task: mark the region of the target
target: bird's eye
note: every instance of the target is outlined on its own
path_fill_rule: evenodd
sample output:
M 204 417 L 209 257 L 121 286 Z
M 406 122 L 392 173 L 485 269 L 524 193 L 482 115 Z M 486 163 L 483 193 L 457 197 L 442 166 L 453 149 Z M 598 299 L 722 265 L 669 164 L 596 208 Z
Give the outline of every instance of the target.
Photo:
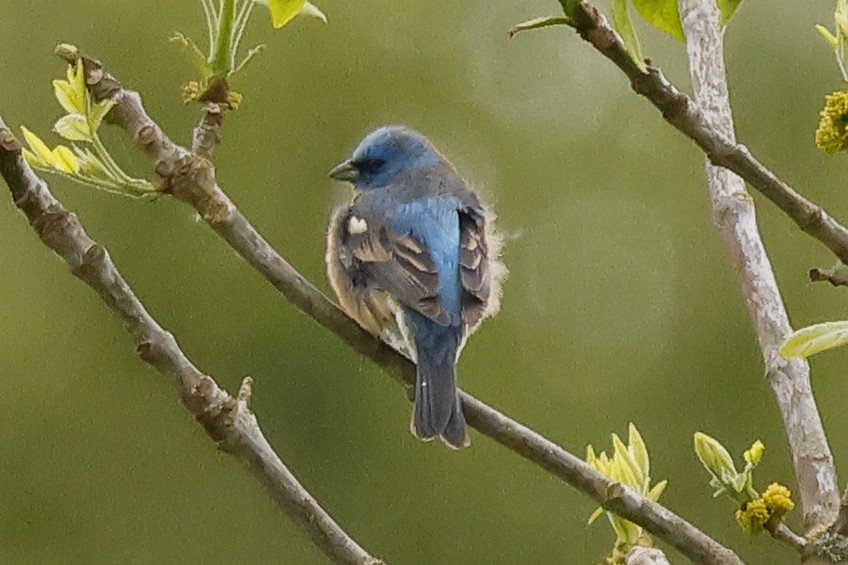
M 368 174 L 373 174 L 379 171 L 384 165 L 385 161 L 381 159 L 365 159 L 356 163 L 357 168 L 363 173 Z

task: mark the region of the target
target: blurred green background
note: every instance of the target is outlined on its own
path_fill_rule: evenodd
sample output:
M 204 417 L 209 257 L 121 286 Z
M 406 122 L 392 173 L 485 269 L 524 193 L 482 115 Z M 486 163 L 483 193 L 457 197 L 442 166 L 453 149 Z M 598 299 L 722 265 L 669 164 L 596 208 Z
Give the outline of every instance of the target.
M 496 204 L 502 228 L 512 237 L 504 256 L 511 270 L 502 311 L 471 340 L 459 365 L 461 383 L 467 390 L 582 456 L 586 443 L 608 449 L 610 431 L 625 435 L 628 421 L 636 422 L 651 450 L 654 477 L 671 481 L 662 501 L 755 563 L 791 563 L 794 557 L 770 538 L 747 539 L 732 520 L 732 503 L 713 499 L 703 470 L 691 451 L 693 431 L 717 435 L 737 455 L 760 437 L 768 448 L 757 477 L 760 488 L 775 479 L 794 487 L 785 439 L 741 297 L 710 216 L 700 152 L 633 93 L 621 73 L 564 27 L 506 38 L 511 24 L 558 10 L 555 0 L 513 2 L 321 1 L 331 23 L 302 18 L 279 32 L 271 29 L 264 9 L 257 9 L 245 45 L 266 41 L 270 47 L 233 86 L 246 96 L 242 108 L 226 120 L 223 143 L 215 154 L 220 182 L 254 224 L 303 274 L 327 290 L 322 262 L 327 214 L 349 194 L 325 175 L 368 131 L 383 122 L 403 122 L 428 134 L 454 161 L 470 182 Z M 301 481 L 360 543 L 392 564 L 598 563 L 611 547 L 613 535 L 603 520 L 586 527 L 593 502 L 474 431 L 472 448 L 460 453 L 417 442 L 406 431 L 410 407 L 398 385 L 291 306 L 178 202 L 144 203 L 100 193 L 52 178 L 53 190 L 105 247 L 153 315 L 175 334 L 189 357 L 231 391 L 247 373 L 256 378 L 255 410 L 270 441 Z M 234 460 L 219 452 L 179 404 L 172 384 L 138 360 L 120 323 L 37 239 L 8 198 L 0 198 L 0 478 L 0 560 L 4 563 L 324 563 L 323 557 Z M 205 42 L 199 2 L 67 0 L 61 3 L 0 1 L 0 113 L 13 126 L 24 124 L 56 144 L 48 130 L 60 113 L 49 82 L 65 71 L 51 51 L 59 40 L 76 43 L 143 95 L 147 109 L 176 140 L 187 143 L 198 109 L 180 103 L 179 86 L 195 74 L 183 53 L 166 39 L 176 30 Z M 838 218 L 848 219 L 844 158 L 825 156 L 812 146 L 822 96 L 841 85 L 834 59 L 812 25 L 832 22 L 833 2 L 746 1 L 727 32 L 727 60 L 738 135 L 763 161 Z M 830 265 L 834 258 L 756 194 L 762 231 L 794 325 L 848 317 L 844 290 L 807 282 L 807 268 Z M 838 463 L 846 469 L 845 349 L 812 359 L 814 387 Z M 688 92 L 684 47 L 639 22 L 644 51 Z M 129 170 L 153 176 L 120 132 L 105 129 L 105 139 Z

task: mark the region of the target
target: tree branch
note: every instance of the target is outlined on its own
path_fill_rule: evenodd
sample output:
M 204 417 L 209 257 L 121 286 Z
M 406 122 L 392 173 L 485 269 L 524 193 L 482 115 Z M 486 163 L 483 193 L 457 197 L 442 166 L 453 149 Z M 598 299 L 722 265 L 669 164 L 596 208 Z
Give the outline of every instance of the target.
M 834 522 L 839 502 L 835 468 L 810 385 L 809 366 L 805 360 L 785 360 L 777 351 L 791 329 L 775 277 L 759 233 L 753 201 L 746 191 L 744 180 L 725 167 L 728 161 L 711 156 L 705 167 L 714 220 L 723 237 L 756 333 L 770 384 L 777 400 L 790 445 L 807 530 L 819 530 Z M 701 120 L 727 148 L 735 148 L 735 137 L 723 57 L 723 35 L 720 29 L 720 15 L 717 4 L 712 0 L 679 0 L 681 19 L 686 37 L 690 71 Z M 793 204 L 806 201 L 773 178 L 767 187 L 779 186 L 780 190 L 770 196 L 793 196 L 783 202 Z M 750 153 L 733 150 L 728 153 L 730 163 L 752 164 Z M 827 225 L 822 221 L 826 216 L 820 209 L 808 219 L 806 227 Z M 788 205 L 787 210 L 798 210 Z
M 736 143 L 734 137 L 729 137 L 704 115 L 703 109 L 669 82 L 658 68 L 648 65 L 646 71 L 642 71 L 624 47 L 621 39 L 594 6 L 584 2 L 577 6 L 573 15 L 574 25 L 580 36 L 616 65 L 630 80 L 633 90 L 650 101 L 662 114 L 666 121 L 698 145 L 713 165 L 720 166 L 736 173 L 788 215 L 802 230 L 821 242 L 843 262 L 848 264 L 848 230 L 819 206 L 803 197 L 755 158 L 745 146 Z
M 640 546 L 636 545 L 630 550 L 626 558 L 626 565 L 671 565 L 664 553 L 660 549 Z
M 216 146 L 220 141 L 220 129 L 223 121 L 226 104 L 213 102 L 205 102 L 202 107 L 200 120 L 197 126 L 192 130 L 192 152 L 210 160 Z
M 249 406 L 253 379 L 245 377 L 236 399 L 220 388 L 212 378 L 202 373 L 182 352 L 172 334 L 164 330 L 149 314 L 117 270 L 105 249 L 89 238 L 75 214 L 68 212 L 50 192 L 46 183 L 35 174 L 23 158 L 20 144 L 0 116 L 0 173 L 8 185 L 15 204 L 26 216 L 41 240 L 67 263 L 74 275 L 90 286 L 122 321 L 136 343 L 139 357 L 163 373 L 177 376 L 180 387 L 181 400 L 219 447 L 241 461 L 263 486 L 281 510 L 299 525 L 331 560 L 337 563 L 374 565 L 381 562 L 371 556 L 335 523 L 285 466 L 264 437 Z
M 839 498 L 834 464 L 810 387 L 808 364 L 802 360 L 785 360 L 776 351 L 791 330 L 775 279 L 757 229 L 753 203 L 737 173 L 778 206 L 805 231 L 823 243 L 841 259 L 848 259 L 848 231 L 818 206 L 804 198 L 753 157 L 745 147 L 736 143 L 729 108 L 717 11 L 714 3 L 680 0 L 681 18 L 687 31 L 691 69 L 699 104 L 695 103 L 666 80 L 660 70 L 650 65 L 643 72 L 627 51 L 621 39 L 595 7 L 583 2 L 574 9 L 573 22 L 579 34 L 626 74 L 634 91 L 646 98 L 661 111 L 665 120 L 692 140 L 705 152 L 708 159 L 707 172 L 715 222 L 724 238 L 756 331 L 767 374 L 781 412 L 792 454 L 806 526 L 810 529 L 825 527 L 835 519 Z
M 364 356 L 372 360 L 409 390 L 414 384 L 415 372 L 413 364 L 395 350 L 366 332 L 297 271 L 268 244 L 217 185 L 214 169 L 210 162 L 175 144 L 147 114 L 137 92 L 126 89 L 96 61 L 82 57 L 89 88 L 96 101 L 111 97 L 116 103 L 105 120 L 123 129 L 142 152 L 154 162 L 155 170 L 163 179 L 165 192 L 192 206 L 206 223 L 244 259 L 293 304 Z M 676 548 L 694 562 L 712 565 L 743 565 L 742 560 L 735 554 L 669 510 L 639 495 L 627 487 L 594 470 L 581 460 L 559 446 L 466 393 L 460 391 L 464 414 L 469 425 L 546 470 L 599 503 L 602 507 L 636 523 Z

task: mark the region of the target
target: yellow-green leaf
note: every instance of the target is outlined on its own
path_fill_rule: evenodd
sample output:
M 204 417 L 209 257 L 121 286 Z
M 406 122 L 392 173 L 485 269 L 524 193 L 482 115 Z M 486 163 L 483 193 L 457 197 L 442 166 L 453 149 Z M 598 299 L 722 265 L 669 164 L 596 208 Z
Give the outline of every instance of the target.
M 694 446 L 696 454 L 702 463 L 709 472 L 718 478 L 724 480 L 730 478 L 731 481 L 737 474 L 732 458 L 726 448 L 713 438 L 700 432 L 694 433 Z
M 21 127 L 25 140 L 32 150 L 32 153 L 35 157 L 40 165 L 37 165 L 28 159 L 31 165 L 36 166 L 50 167 L 53 159 L 53 153 L 45 143 L 37 136 L 25 127 L 21 125 Z
M 817 24 L 815 28 L 830 45 L 831 47 L 836 48 L 838 45 L 838 41 L 837 37 L 832 34 L 828 29 L 821 25 Z
M 641 491 L 644 480 L 644 474 L 629 449 L 620 439 L 616 434 L 612 434 L 612 438 L 615 452 L 615 458 L 618 459 L 624 482 L 634 490 Z
M 638 430 L 633 423 L 630 423 L 628 437 L 629 449 L 632 454 L 634 459 L 645 477 L 649 477 L 650 473 L 649 455 L 645 444 Z
M 604 511 L 602 507 L 598 507 L 590 516 L 587 522 L 587 525 L 591 525 L 596 519 L 602 515 Z
M 615 27 L 619 34 L 622 38 L 625 48 L 640 69 L 644 72 L 646 68 L 639 41 L 631 21 L 627 7 L 627 0 L 614 0 L 611 11 L 612 20 Z
M 76 174 L 79 170 L 79 163 L 75 154 L 66 146 L 58 145 L 53 151 L 53 166 L 55 169 L 68 174 Z
M 327 19 L 325 15 L 314 5 L 304 0 L 256 0 L 257 2 L 267 6 L 271 14 L 273 28 L 280 28 L 284 26 L 298 15 L 305 15 L 319 18 L 326 23 Z
M 85 110 L 85 98 L 80 98 L 77 93 L 69 83 L 63 80 L 53 80 L 54 96 L 66 112 L 71 113 L 83 113 Z
M 735 12 L 742 0 L 718 0 L 718 4 L 722 15 L 722 23 L 725 24 L 729 21 Z
M 84 69 L 81 60 L 78 60 L 77 64 L 73 66 L 69 66 L 66 75 L 68 80 L 53 80 L 54 91 L 54 95 L 62 107 L 70 114 L 77 113 L 83 114 L 86 112 L 87 98 L 87 93 L 84 78 Z
M 749 463 L 754 466 L 758 464 L 762 456 L 765 449 L 764 444 L 760 440 L 756 440 L 749 449 L 745 451 L 744 456 L 745 461 Z
M 788 358 L 807 357 L 816 353 L 837 347 L 848 343 L 848 321 L 836 321 L 812 325 L 795 331 L 785 340 L 779 351 L 783 357 Z
M 680 21 L 677 0 L 633 0 L 634 6 L 643 18 L 656 28 L 667 33 L 681 41 L 685 40 L 684 33 Z
M 54 130 L 61 136 L 66 139 L 72 141 L 86 141 L 92 138 L 92 132 L 87 119 L 83 114 L 69 114 L 59 119 L 54 126 Z
M 96 132 L 105 116 L 111 109 L 115 105 L 115 101 L 107 98 L 92 106 L 88 116 L 88 122 L 92 132 Z
M 667 486 L 668 482 L 667 480 L 663 480 L 658 483 L 652 487 L 646 496 L 650 501 L 657 502 Z

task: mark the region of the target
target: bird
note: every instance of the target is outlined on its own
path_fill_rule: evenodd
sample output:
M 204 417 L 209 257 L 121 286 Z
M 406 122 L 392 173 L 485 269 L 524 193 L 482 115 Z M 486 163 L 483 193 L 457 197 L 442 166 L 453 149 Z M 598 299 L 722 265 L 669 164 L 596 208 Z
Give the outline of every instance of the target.
M 500 310 L 502 284 L 508 272 L 500 260 L 501 239 L 494 226 L 495 215 L 490 207 L 484 207 L 447 158 L 423 135 L 403 125 L 384 125 L 364 136 L 349 158 L 332 169 L 329 177 L 353 184 L 352 202 L 334 211 L 328 228 L 325 260 L 328 278 L 343 310 L 366 330 L 408 355 L 416 364 L 415 398 L 409 430 L 425 442 L 437 437 L 455 450 L 470 445 L 456 385 L 456 363 L 467 339 L 486 318 L 493 316 Z

